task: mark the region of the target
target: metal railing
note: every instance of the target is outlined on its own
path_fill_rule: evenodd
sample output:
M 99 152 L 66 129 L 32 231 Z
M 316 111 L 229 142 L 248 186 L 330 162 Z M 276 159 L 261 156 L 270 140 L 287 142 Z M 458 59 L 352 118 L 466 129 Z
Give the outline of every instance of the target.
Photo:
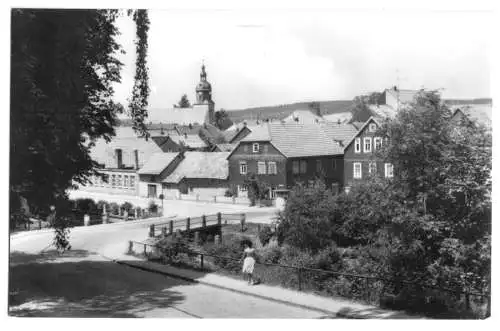
M 304 291 L 306 280 L 314 279 L 310 274 L 320 274 L 357 280 L 359 284 L 364 284 L 357 287 L 359 290 L 365 292 L 358 298 L 366 301 L 370 301 L 370 287 L 374 288 L 373 284 L 378 282 L 383 284 L 381 294 L 384 294 L 385 289 L 388 284 L 397 285 L 400 289 L 405 288 L 428 289 L 440 292 L 445 292 L 460 298 L 464 298 L 466 310 L 470 310 L 471 297 L 479 298 L 481 302 L 486 301 L 487 307 L 487 317 L 491 311 L 491 293 L 480 293 L 430 285 L 419 282 L 414 282 L 401 279 L 390 279 L 379 276 L 363 275 L 340 272 L 329 270 L 304 267 L 256 261 L 256 265 L 286 269 L 290 271 L 285 274 L 292 276 L 294 273 L 298 282 L 296 283 L 298 291 Z M 199 257 L 199 266 L 200 270 L 206 270 L 206 261 L 205 257 L 211 257 L 216 259 L 240 262 L 243 260 L 227 256 L 222 256 L 196 250 L 186 250 L 177 252 Z M 134 241 L 129 241 L 129 253 L 134 252 L 134 247 L 138 245 L 142 248 L 142 253 L 146 258 L 150 259 L 156 255 L 161 259 L 161 246 L 157 245 Z M 290 270 L 294 270 L 291 274 Z

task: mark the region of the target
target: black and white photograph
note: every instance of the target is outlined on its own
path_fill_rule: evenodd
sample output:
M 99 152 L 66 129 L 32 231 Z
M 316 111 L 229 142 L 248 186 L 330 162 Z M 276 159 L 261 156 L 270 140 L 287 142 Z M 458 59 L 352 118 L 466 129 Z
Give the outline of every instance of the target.
M 8 185 L 8 250 L 4 317 L 14 324 L 32 317 L 62 318 L 273 319 L 322 319 L 332 329 L 339 320 L 492 320 L 492 262 L 493 46 L 498 40 L 492 6 L 439 4 L 434 9 L 415 3 L 408 7 L 386 7 L 383 0 L 366 7 L 306 6 L 218 6 L 209 3 L 196 7 L 164 4 L 162 9 L 147 2 L 104 3 L 91 7 L 86 4 L 12 6 L 4 11 L 4 26 L 5 102 L 10 111 L 4 128 L 5 190 Z M 173 327 L 168 321 L 157 324 L 163 328 Z

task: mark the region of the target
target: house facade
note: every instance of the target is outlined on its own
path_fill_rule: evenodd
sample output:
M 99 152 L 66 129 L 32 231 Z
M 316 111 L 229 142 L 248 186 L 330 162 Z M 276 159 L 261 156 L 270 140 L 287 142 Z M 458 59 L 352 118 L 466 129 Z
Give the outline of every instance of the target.
M 345 146 L 344 157 L 344 184 L 347 189 L 357 182 L 365 180 L 371 176 L 377 175 L 387 178 L 393 178 L 393 165 L 385 162 L 376 156 L 376 152 L 386 141 L 384 137 L 378 135 L 377 131 L 380 126 L 380 122 L 373 117 L 366 122 Z
M 249 193 L 245 182 L 250 174 L 269 187 L 270 198 L 274 198 L 276 190 L 290 189 L 298 183 L 308 184 L 318 179 L 322 180 L 327 186 L 337 188 L 342 185 L 343 177 L 343 164 L 342 160 L 343 148 L 329 137 L 324 128 L 318 124 L 282 123 L 266 123 L 241 140 L 237 146 L 228 157 L 229 165 L 229 177 L 231 188 L 240 197 L 245 197 Z

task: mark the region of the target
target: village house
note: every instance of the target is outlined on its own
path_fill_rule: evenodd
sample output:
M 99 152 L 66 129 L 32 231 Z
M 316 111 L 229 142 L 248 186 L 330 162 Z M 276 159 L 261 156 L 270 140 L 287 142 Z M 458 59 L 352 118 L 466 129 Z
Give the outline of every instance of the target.
M 90 154 L 91 158 L 101 166 L 96 170 L 104 176 L 93 176 L 90 183 L 80 188 L 88 191 L 117 194 L 133 195 L 137 195 L 139 190 L 137 170 L 140 169 L 153 154 L 162 152 L 161 148 L 151 139 L 146 139 L 127 135 L 131 132 L 121 130 L 124 137 L 112 139 L 109 143 L 102 139 L 96 141 L 95 146 L 91 149 Z
M 381 124 L 375 117 L 371 117 L 364 124 L 352 137 L 345 145 L 344 156 L 344 183 L 346 190 L 355 183 L 376 175 L 388 178 L 393 178 L 393 164 L 385 162 L 376 156 L 376 152 L 382 145 L 385 141 L 385 137 L 378 136 L 377 131 Z
M 456 123 L 460 122 L 464 119 L 470 121 L 472 121 L 485 126 L 487 128 L 492 128 L 492 104 L 476 104 L 472 105 L 466 104 L 452 107 L 452 116 L 451 120 Z
M 192 152 L 188 151 L 179 153 L 162 153 L 154 154 L 142 168 L 138 171 L 139 179 L 139 197 L 158 198 L 162 193 L 165 198 L 180 198 L 180 194 L 199 195 L 204 197 L 223 196 L 228 187 L 227 179 L 228 175 L 227 157 L 230 153 L 226 152 L 219 153 L 217 152 Z
M 327 186 L 337 188 L 342 185 L 343 177 L 343 148 L 331 138 L 328 129 L 317 124 L 307 124 L 274 122 L 261 125 L 240 141 L 238 145 L 228 156 L 229 166 L 229 176 L 231 188 L 241 197 L 247 196 L 248 189 L 246 185 L 247 176 L 253 174 L 262 182 L 269 186 L 270 198 L 275 198 L 275 192 L 290 189 L 298 183 L 308 184 L 317 179 L 323 180 Z

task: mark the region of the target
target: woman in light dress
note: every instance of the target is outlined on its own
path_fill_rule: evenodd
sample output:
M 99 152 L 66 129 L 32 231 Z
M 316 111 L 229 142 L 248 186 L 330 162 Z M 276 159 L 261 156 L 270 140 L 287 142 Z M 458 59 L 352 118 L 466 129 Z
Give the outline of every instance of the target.
M 256 260 L 255 259 L 255 249 L 251 247 L 253 246 L 251 242 L 246 242 L 244 246 L 246 246 L 245 247 L 243 255 L 243 266 L 242 270 L 244 279 L 248 279 L 248 284 L 251 285 L 257 284 L 254 281 L 253 277 L 253 273 L 255 265 Z

